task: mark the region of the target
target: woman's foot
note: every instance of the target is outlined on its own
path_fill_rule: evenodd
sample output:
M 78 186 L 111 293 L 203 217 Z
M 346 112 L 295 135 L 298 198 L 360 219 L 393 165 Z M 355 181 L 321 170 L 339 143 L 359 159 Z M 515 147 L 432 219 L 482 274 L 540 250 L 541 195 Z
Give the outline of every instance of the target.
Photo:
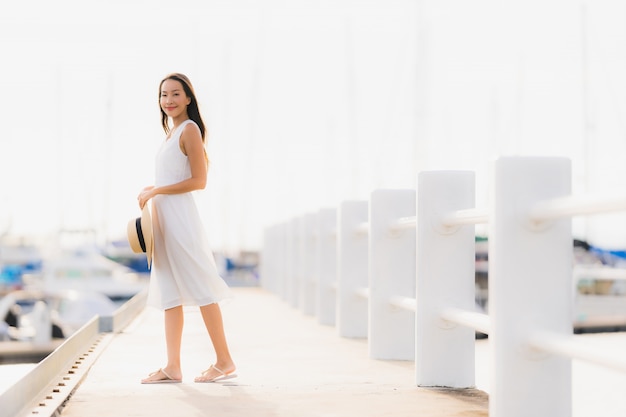
M 180 371 L 174 372 L 169 372 L 162 368 L 148 375 L 149 376 L 141 381 L 142 384 L 150 384 L 173 383 L 178 383 L 182 382 L 182 375 Z
M 226 366 L 220 367 L 212 365 L 199 376 L 194 379 L 194 382 L 201 383 L 209 383 L 223 381 L 223 380 L 235 378 L 237 376 L 234 372 L 236 369 L 233 363 L 227 367 Z

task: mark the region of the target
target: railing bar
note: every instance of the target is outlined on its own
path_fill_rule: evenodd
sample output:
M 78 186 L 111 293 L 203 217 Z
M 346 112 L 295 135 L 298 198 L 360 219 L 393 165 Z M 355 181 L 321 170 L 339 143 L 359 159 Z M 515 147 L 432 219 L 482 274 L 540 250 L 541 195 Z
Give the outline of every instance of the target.
M 416 298 L 407 297 L 399 296 L 390 297 L 389 302 L 391 305 L 405 310 L 416 312 L 417 310 L 417 303 Z
M 370 292 L 369 288 L 358 288 L 355 290 L 355 294 L 363 298 L 368 299 L 369 299 L 370 295 Z
M 533 348 L 567 357 L 586 361 L 612 369 L 626 372 L 626 358 L 623 353 L 613 354 L 607 350 L 605 344 L 595 343 L 588 339 L 583 340 L 581 336 L 561 335 L 553 333 L 541 332 L 532 335 L 529 341 L 529 345 Z
M 368 235 L 370 226 L 369 222 L 362 222 L 355 227 L 355 233 L 359 234 Z
M 489 334 L 491 327 L 491 320 L 488 314 L 472 311 L 454 308 L 446 308 L 440 314 L 442 319 L 469 327 L 479 331 L 485 334 Z
M 465 210 L 460 210 L 449 213 L 443 215 L 441 221 L 442 225 L 446 227 L 475 224 L 485 224 L 489 222 L 489 217 L 488 210 L 484 209 L 467 209 Z
M 542 221 L 582 215 L 598 214 L 610 212 L 626 210 L 626 197 L 602 196 L 597 196 L 587 195 L 585 196 L 569 196 L 548 200 L 535 204 L 531 209 L 529 214 L 531 221 Z
M 406 217 L 402 217 L 400 218 L 395 222 L 391 225 L 391 228 L 395 230 L 411 229 L 415 229 L 417 224 L 417 217 L 415 216 L 410 216 Z
M 586 278 L 591 279 L 598 279 L 621 280 L 626 280 L 626 268 L 620 268 L 593 266 L 576 266 L 573 270 L 574 277 L 576 281 Z

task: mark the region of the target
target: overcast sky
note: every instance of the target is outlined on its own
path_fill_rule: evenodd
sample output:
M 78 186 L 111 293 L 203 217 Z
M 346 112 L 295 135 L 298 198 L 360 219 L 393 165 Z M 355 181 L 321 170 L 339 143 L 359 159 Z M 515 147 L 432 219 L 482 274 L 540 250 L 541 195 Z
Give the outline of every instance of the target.
M 500 155 L 557 155 L 573 159 L 575 191 L 624 189 L 626 142 L 626 26 L 622 22 L 626 7 L 617 0 L 594 2 L 535 1 L 495 2 L 382 0 L 292 1 L 55 1 L 33 0 L 4 6 L 0 15 L 0 78 L 3 136 L 0 141 L 0 230 L 15 234 L 49 233 L 62 229 L 96 229 L 100 239 L 124 238 L 126 220 L 138 214 L 136 194 L 153 180 L 153 158 L 162 140 L 157 99 L 159 80 L 169 72 L 185 72 L 194 83 L 209 132 L 208 150 L 212 162 L 208 188 L 198 196 L 214 248 L 258 248 L 264 226 L 351 199 L 366 199 L 375 188 L 415 188 L 417 172 L 427 169 L 469 169 L 477 172 L 477 204 L 486 203 L 489 166 Z M 609 225 L 594 221 L 581 224 L 577 230 L 601 244 L 620 247 L 626 245 L 624 216 L 615 216 Z

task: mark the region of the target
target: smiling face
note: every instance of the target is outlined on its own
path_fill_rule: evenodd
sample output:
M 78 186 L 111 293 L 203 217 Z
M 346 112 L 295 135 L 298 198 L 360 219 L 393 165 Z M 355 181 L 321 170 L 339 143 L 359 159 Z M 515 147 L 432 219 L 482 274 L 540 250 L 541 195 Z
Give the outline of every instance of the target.
M 187 96 L 181 82 L 177 80 L 169 79 L 165 79 L 161 85 L 160 100 L 160 106 L 164 113 L 175 121 L 179 120 L 181 121 L 188 118 L 187 111 L 187 107 L 191 102 L 191 98 Z

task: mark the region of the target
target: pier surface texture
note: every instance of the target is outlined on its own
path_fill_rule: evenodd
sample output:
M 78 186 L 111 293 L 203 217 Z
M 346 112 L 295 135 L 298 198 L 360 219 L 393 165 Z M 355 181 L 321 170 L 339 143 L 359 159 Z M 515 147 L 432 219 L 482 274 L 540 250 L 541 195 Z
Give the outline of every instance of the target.
M 237 365 L 237 378 L 217 383 L 193 383 L 194 378 L 214 361 L 214 354 L 198 309 L 185 307 L 185 322 L 182 351 L 183 383 L 174 384 L 142 385 L 139 381 L 149 373 L 165 366 L 166 359 L 162 312 L 148 307 L 122 332 L 115 335 L 61 411 L 61 416 L 72 417 L 123 415 L 128 416 L 236 416 L 275 417 L 406 416 L 471 417 L 488 415 L 488 398 L 484 392 L 476 389 L 454 390 L 416 387 L 414 362 L 373 360 L 368 358 L 367 340 L 340 338 L 333 327 L 319 325 L 314 317 L 304 315 L 274 295 L 259 288 L 234 288 L 235 297 L 221 304 L 225 327 L 232 355 Z

